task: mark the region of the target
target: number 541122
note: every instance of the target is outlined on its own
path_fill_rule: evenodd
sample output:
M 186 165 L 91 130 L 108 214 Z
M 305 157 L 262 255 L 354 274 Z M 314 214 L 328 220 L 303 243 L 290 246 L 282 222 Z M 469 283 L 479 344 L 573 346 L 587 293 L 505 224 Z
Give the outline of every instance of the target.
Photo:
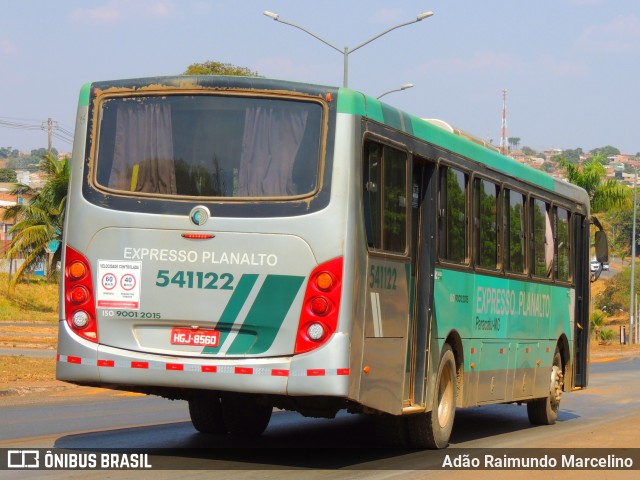
M 234 286 L 234 276 L 230 273 L 224 273 L 183 271 L 172 272 L 168 270 L 158 270 L 156 280 L 156 286 L 161 287 L 169 287 L 173 286 L 179 288 L 211 289 L 212 290 L 218 289 L 223 290 L 233 290 Z

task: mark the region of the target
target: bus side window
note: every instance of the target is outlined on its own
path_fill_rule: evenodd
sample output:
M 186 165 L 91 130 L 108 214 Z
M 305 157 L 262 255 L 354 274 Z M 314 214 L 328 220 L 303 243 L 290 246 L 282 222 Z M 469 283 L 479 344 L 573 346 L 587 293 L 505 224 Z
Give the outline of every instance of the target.
M 382 246 L 380 204 L 381 204 L 380 195 L 382 151 L 382 146 L 376 143 L 368 142 L 365 146 L 365 157 L 363 195 L 364 214 L 367 241 L 368 247 L 379 250 Z
M 525 273 L 525 241 L 526 237 L 525 220 L 525 199 L 524 195 L 518 192 L 510 190 L 504 190 L 503 218 L 504 234 L 504 260 L 505 270 L 509 272 L 522 274 Z
M 557 249 L 555 266 L 557 279 L 563 281 L 571 281 L 570 264 L 571 253 L 570 246 L 570 213 L 565 209 L 557 207 L 556 210 L 555 220 L 556 246 Z
M 532 241 L 534 269 L 533 274 L 538 277 L 550 278 L 553 270 L 554 242 L 551 220 L 551 210 L 550 205 L 543 201 L 538 199 L 532 199 L 532 228 L 533 236 Z
M 497 185 L 484 179 L 476 178 L 474 182 L 474 239 L 475 261 L 476 265 L 480 267 L 493 270 L 497 269 L 498 251 L 498 226 L 497 209 L 498 189 Z
M 465 263 L 467 259 L 467 234 L 466 230 L 467 220 L 466 204 L 468 176 L 461 171 L 448 167 L 441 167 L 439 178 L 439 212 L 438 221 L 439 255 L 441 259 L 459 263 Z
M 366 235 L 369 248 L 403 254 L 407 252 L 407 210 L 408 206 L 407 197 L 407 154 L 400 150 L 374 142 L 370 141 L 365 144 L 363 176 L 363 204 Z

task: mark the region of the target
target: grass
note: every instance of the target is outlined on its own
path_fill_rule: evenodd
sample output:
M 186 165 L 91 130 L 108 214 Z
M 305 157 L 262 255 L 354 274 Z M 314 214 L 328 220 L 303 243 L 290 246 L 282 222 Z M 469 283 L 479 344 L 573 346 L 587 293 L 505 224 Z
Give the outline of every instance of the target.
M 32 277 L 28 283 L 19 283 L 12 294 L 8 296 L 8 275 L 0 272 L 0 322 L 41 323 L 56 325 L 58 318 L 58 284 L 50 282 L 38 277 Z
M 19 283 L 13 294 L 8 296 L 8 275 L 0 272 L 0 322 L 23 324 L 18 326 L 6 325 L 0 326 L 0 346 L 4 348 L 55 348 L 56 344 L 58 313 L 58 284 L 45 281 L 41 278 L 31 277 L 28 283 Z M 28 384 L 38 384 L 55 380 L 55 359 L 35 358 L 20 356 L 0 356 L 0 390 L 11 385 Z
M 56 363 L 55 359 L 36 358 L 20 356 L 0 356 L 0 390 L 7 387 L 16 382 L 24 382 L 38 384 L 36 383 L 51 381 L 55 380 L 55 373 Z

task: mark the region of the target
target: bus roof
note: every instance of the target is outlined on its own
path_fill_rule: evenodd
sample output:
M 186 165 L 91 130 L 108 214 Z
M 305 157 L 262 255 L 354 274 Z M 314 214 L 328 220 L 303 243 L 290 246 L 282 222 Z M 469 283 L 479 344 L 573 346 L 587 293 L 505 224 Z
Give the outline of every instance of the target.
M 371 97 L 347 88 L 340 88 L 338 98 L 338 112 L 359 115 L 395 128 L 416 137 L 439 146 L 449 151 L 476 161 L 519 180 L 522 180 L 573 199 L 577 202 L 589 206 L 589 198 L 587 193 L 580 187 L 554 178 L 544 172 L 523 164 L 492 149 L 482 145 L 478 142 L 468 138 L 470 135 L 452 133 L 450 130 L 437 125 L 433 120 L 420 118 L 402 111 Z

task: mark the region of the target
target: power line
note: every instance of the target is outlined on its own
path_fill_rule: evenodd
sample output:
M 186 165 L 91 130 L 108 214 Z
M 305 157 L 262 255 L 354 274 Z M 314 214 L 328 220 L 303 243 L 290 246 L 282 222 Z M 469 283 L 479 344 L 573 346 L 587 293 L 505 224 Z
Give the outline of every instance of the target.
M 4 116 L 0 116 L 0 119 L 11 120 L 30 121 L 37 122 L 41 122 L 41 119 L 30 118 L 12 117 Z
M 28 131 L 42 130 L 47 131 L 50 138 L 52 136 L 68 144 L 73 144 L 73 133 L 67 129 L 60 126 L 58 122 L 50 119 L 46 121 L 40 121 L 37 123 L 25 123 L 26 119 L 19 119 L 12 117 L 0 117 L 0 127 L 19 130 L 30 130 Z M 14 120 L 24 120 L 20 122 L 9 121 L 10 118 Z
M 22 123 L 12 122 L 1 120 L 0 121 L 0 126 L 2 127 L 15 129 L 34 130 L 40 130 L 42 126 L 38 125 L 35 125 Z

